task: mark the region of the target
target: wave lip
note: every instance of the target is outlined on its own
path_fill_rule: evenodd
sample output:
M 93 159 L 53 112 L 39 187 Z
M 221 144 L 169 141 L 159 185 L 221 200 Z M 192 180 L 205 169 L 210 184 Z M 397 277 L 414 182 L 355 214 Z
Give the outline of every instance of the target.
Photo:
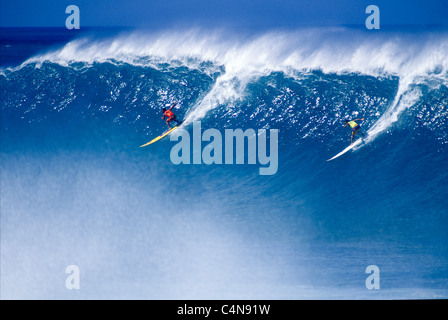
M 284 71 L 291 68 L 297 70 L 321 70 L 325 72 L 356 72 L 375 75 L 386 73 L 400 75 L 416 75 L 436 72 L 443 75 L 447 72 L 448 58 L 448 33 L 407 34 L 397 33 L 373 35 L 362 31 L 343 28 L 313 28 L 294 31 L 273 31 L 251 36 L 228 34 L 224 31 L 208 31 L 196 30 L 161 32 L 150 34 L 143 31 L 124 32 L 114 37 L 97 39 L 92 36 L 71 41 L 60 49 L 28 59 L 25 63 L 39 63 L 49 61 L 67 65 L 77 62 L 91 63 L 109 61 L 116 61 L 139 65 L 152 64 L 156 61 L 163 62 L 181 61 L 190 67 L 197 68 L 203 61 L 209 61 L 225 66 L 227 72 L 232 74 L 265 72 L 271 70 Z

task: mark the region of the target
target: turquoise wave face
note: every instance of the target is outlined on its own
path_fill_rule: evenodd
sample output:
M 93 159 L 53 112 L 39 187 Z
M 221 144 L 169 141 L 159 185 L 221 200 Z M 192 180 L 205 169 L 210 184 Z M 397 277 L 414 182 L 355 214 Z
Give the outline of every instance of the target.
M 73 131 L 87 139 L 93 134 L 98 133 L 98 140 L 104 140 L 104 136 L 126 133 L 127 139 L 145 139 L 159 134 L 166 129 L 160 120 L 161 108 L 170 105 L 174 101 L 182 101 L 175 110 L 180 118 L 201 120 L 205 125 L 223 129 L 228 128 L 278 128 L 288 139 L 281 139 L 280 145 L 286 149 L 292 144 L 299 145 L 304 141 L 320 142 L 330 152 L 332 147 L 342 147 L 350 135 L 343 126 L 346 118 L 365 117 L 364 128 L 370 128 L 390 113 L 392 119 L 396 111 L 390 106 L 404 104 L 407 110 L 399 125 L 410 131 L 423 126 L 431 132 L 443 147 L 446 143 L 446 86 L 440 85 L 434 88 L 432 83 L 412 84 L 406 91 L 399 94 L 400 79 L 395 76 L 376 77 L 354 73 L 346 74 L 328 74 L 317 71 L 297 74 L 293 77 L 282 72 L 273 72 L 263 76 L 253 78 L 247 83 L 235 78 L 226 83 L 219 83 L 218 79 L 225 74 L 225 67 L 211 65 L 211 69 L 220 70 L 211 74 L 209 70 L 193 70 L 186 67 L 165 65 L 157 69 L 126 64 L 109 63 L 81 64 L 69 67 L 47 62 L 38 66 L 32 64 L 1 76 L 3 130 L 9 130 L 4 139 L 21 139 L 22 130 L 35 129 L 43 134 L 60 126 L 67 132 Z M 17 140 L 12 143 L 5 143 L 4 147 L 17 146 Z M 386 127 L 394 121 L 385 118 Z M 232 96 L 236 90 L 241 90 L 236 98 Z M 417 117 L 410 121 L 408 117 Z M 224 96 L 230 91 L 229 97 Z
M 233 48 L 237 53 L 216 56 L 216 52 L 191 52 L 191 47 L 179 45 L 178 50 L 187 56 L 175 56 L 161 43 L 156 49 L 167 56 L 156 56 L 143 44 L 130 60 L 114 55 L 91 60 L 97 48 L 111 45 L 106 41 L 71 42 L 41 59 L 36 57 L 17 67 L 3 69 L 0 75 L 1 131 L 2 293 L 7 298 L 70 298 L 71 292 L 58 283 L 67 265 L 78 265 L 82 275 L 80 294 L 85 298 L 258 298 L 262 299 L 333 298 L 422 298 L 447 297 L 447 214 L 448 200 L 447 103 L 446 71 L 442 65 L 420 75 L 396 72 L 351 70 L 343 71 L 343 64 L 332 68 L 320 47 L 308 55 L 299 50 L 277 52 L 277 58 L 285 54 L 290 61 L 299 53 L 323 68 L 288 68 L 274 64 L 271 60 L 250 55 L 273 38 L 264 36 Z M 180 103 L 173 111 L 184 121 L 183 128 L 192 133 L 194 121 L 201 121 L 202 130 L 216 129 L 224 135 L 226 129 L 278 129 L 278 171 L 272 176 L 259 176 L 259 165 L 173 165 L 169 154 L 176 142 L 165 139 L 147 148 L 138 147 L 166 130 L 160 109 L 175 101 Z M 343 126 L 346 118 L 366 118 L 360 125 L 371 138 L 361 147 L 331 162 L 325 161 L 349 145 L 351 130 Z M 377 265 L 381 273 L 381 290 L 366 289 L 366 266 Z M 64 60 L 74 45 L 77 59 Z M 337 46 L 333 55 L 336 62 L 343 48 Z M 320 64 L 309 59 L 321 56 Z M 366 49 L 361 43 L 358 54 Z M 235 60 L 239 55 L 244 63 Z

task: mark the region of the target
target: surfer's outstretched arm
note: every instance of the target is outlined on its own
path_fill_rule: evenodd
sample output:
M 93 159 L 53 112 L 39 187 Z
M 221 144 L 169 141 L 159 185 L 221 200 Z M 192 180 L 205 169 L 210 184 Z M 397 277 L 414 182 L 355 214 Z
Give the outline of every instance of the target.
M 174 102 L 168 110 L 171 110 L 176 104 L 177 106 L 177 102 Z

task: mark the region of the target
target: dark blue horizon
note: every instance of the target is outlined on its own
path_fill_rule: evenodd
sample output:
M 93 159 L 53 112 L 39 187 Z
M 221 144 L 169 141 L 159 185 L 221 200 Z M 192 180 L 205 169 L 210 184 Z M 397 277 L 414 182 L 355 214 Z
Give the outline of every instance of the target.
M 447 25 L 448 4 L 441 0 L 429 0 L 424 2 L 413 0 L 408 1 L 400 0 L 391 3 L 384 0 L 369 1 L 365 0 L 342 0 L 337 2 L 326 0 L 317 0 L 310 4 L 309 2 L 288 0 L 280 1 L 265 0 L 255 1 L 243 0 L 239 1 L 231 0 L 225 2 L 212 0 L 206 2 L 196 0 L 187 2 L 179 0 L 173 0 L 165 1 L 157 0 L 149 2 L 142 0 L 126 1 L 120 0 L 112 2 L 100 0 L 96 1 L 79 0 L 73 2 L 50 0 L 43 3 L 37 3 L 31 0 L 2 1 L 0 13 L 0 27 L 64 27 L 67 16 L 65 10 L 68 5 L 77 5 L 80 10 L 80 27 L 110 27 L 117 26 L 159 28 L 182 27 L 238 28 L 256 30 L 284 28 L 311 27 L 351 25 L 364 25 L 365 21 L 368 16 L 365 12 L 367 6 L 373 4 L 379 7 L 382 26 L 404 25 L 408 26 Z

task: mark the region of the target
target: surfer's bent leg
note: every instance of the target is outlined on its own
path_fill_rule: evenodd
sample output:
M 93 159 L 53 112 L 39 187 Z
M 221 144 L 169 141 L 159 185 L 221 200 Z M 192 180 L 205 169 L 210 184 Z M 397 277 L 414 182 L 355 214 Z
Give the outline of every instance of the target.
M 176 115 L 174 115 L 172 116 L 170 121 L 175 121 L 177 124 L 178 126 L 181 122 L 181 121 L 177 119 Z
M 361 137 L 365 137 L 365 135 L 361 130 L 361 126 L 359 129 L 359 133 L 363 136 Z

